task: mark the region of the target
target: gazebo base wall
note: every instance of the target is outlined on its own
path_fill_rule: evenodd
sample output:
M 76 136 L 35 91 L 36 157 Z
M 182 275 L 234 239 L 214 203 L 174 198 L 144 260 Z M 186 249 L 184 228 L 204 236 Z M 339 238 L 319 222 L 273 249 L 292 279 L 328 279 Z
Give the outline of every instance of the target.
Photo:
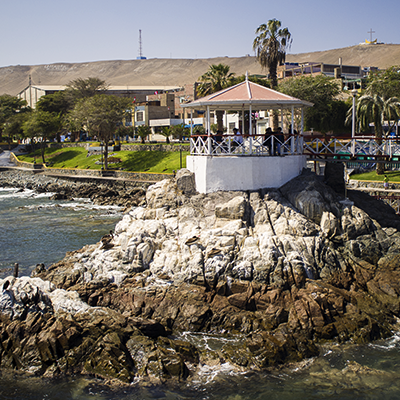
M 187 168 L 195 174 L 196 190 L 201 193 L 209 193 L 219 191 L 232 191 L 257 190 L 263 188 L 278 188 L 297 176 L 301 173 L 306 164 L 306 157 L 301 155 L 296 155 L 292 156 L 275 157 L 271 156 L 265 157 L 215 156 L 187 156 Z

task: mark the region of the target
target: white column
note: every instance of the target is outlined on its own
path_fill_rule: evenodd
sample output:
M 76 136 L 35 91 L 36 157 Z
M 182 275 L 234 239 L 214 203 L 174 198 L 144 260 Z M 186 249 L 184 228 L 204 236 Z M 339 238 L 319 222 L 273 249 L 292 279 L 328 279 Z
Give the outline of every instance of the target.
M 292 106 L 291 109 L 291 133 L 290 131 L 291 137 L 291 153 L 294 154 L 295 150 L 295 146 L 294 129 L 294 106 Z
M 252 153 L 252 146 L 253 142 L 252 131 L 252 108 L 250 103 L 249 110 L 249 151 L 251 155 Z
M 353 99 L 352 106 L 352 140 L 351 151 L 353 158 L 355 154 L 355 136 L 356 116 L 356 99 L 357 93 L 358 93 L 356 89 L 353 89 L 352 92 Z
M 300 133 L 303 137 L 304 131 L 304 110 L 305 109 L 301 108 L 301 126 L 300 130 L 302 131 Z
M 207 137 L 208 145 L 208 154 L 212 154 L 211 136 L 211 132 L 210 125 L 211 127 L 210 118 L 210 108 L 211 107 L 207 106 L 207 125 L 208 139 Z
M 304 150 L 304 142 L 303 144 L 304 139 L 303 137 L 304 131 L 304 110 L 302 106 L 301 111 L 301 122 L 300 133 L 301 139 L 300 143 L 301 149 L 301 154 L 303 154 Z

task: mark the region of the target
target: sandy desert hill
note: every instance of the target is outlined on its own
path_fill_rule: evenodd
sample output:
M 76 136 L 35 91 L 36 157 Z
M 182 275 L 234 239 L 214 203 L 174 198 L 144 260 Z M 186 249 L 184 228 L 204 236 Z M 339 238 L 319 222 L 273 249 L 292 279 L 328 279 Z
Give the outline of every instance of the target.
M 160 59 L 103 61 L 82 63 L 59 63 L 43 65 L 25 66 L 9 66 L 0 68 L 0 94 L 6 93 L 15 95 L 27 86 L 31 75 L 33 84 L 39 85 L 64 85 L 73 80 L 78 78 L 97 77 L 104 80 L 109 84 L 118 86 L 171 85 L 181 86 L 195 82 L 208 69 L 209 65 L 221 63 L 229 65 L 234 73 L 241 75 L 247 71 L 251 74 L 258 74 L 263 72 L 253 56 L 235 58 L 231 57 L 222 57 L 206 59 Z M 290 54 L 286 57 L 288 62 L 310 62 L 337 63 L 340 56 L 344 65 L 374 66 L 383 69 L 393 65 L 400 65 L 400 44 L 380 44 L 378 45 L 358 45 L 344 48 L 300 54 Z

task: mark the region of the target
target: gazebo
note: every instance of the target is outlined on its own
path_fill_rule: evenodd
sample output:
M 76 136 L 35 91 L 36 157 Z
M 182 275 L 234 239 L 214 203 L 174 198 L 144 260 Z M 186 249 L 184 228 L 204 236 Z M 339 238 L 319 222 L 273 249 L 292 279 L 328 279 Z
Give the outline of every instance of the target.
M 182 107 L 206 112 L 206 135 L 194 135 L 191 131 L 190 146 L 190 154 L 187 158 L 187 168 L 195 174 L 196 187 L 199 192 L 208 193 L 220 190 L 257 190 L 261 188 L 278 188 L 299 174 L 305 166 L 306 161 L 303 152 L 303 111 L 305 107 L 311 107 L 313 104 L 284 94 L 249 81 L 245 81 L 233 86 L 210 95 L 182 105 Z M 241 113 L 244 124 L 246 112 L 248 115 L 248 133 L 240 139 L 232 135 L 211 135 L 211 124 L 210 115 L 212 111 L 235 111 Z M 282 125 L 284 111 L 288 109 L 291 113 L 291 131 L 282 136 L 273 133 L 267 137 L 263 134 L 255 134 L 252 114 L 261 111 L 273 111 L 280 112 Z M 294 129 L 294 120 L 295 110 L 301 110 L 301 122 L 298 134 Z

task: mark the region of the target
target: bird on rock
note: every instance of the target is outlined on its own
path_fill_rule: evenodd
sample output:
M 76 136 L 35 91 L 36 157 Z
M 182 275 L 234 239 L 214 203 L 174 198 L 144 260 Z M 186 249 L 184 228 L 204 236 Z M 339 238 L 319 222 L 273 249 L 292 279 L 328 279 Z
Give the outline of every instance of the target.
M 221 253 L 222 250 L 220 249 L 214 248 L 210 250 L 207 254 L 208 258 L 212 257 L 220 253 Z
M 199 239 L 199 237 L 198 236 L 194 236 L 190 238 L 185 241 L 185 245 L 189 245 L 188 246 L 198 241 Z
M 112 230 L 110 230 L 110 233 L 106 235 L 104 235 L 101 239 L 102 245 L 101 249 L 106 249 L 106 250 L 111 248 L 115 245 L 111 243 L 112 239 L 113 241 L 114 235 Z

